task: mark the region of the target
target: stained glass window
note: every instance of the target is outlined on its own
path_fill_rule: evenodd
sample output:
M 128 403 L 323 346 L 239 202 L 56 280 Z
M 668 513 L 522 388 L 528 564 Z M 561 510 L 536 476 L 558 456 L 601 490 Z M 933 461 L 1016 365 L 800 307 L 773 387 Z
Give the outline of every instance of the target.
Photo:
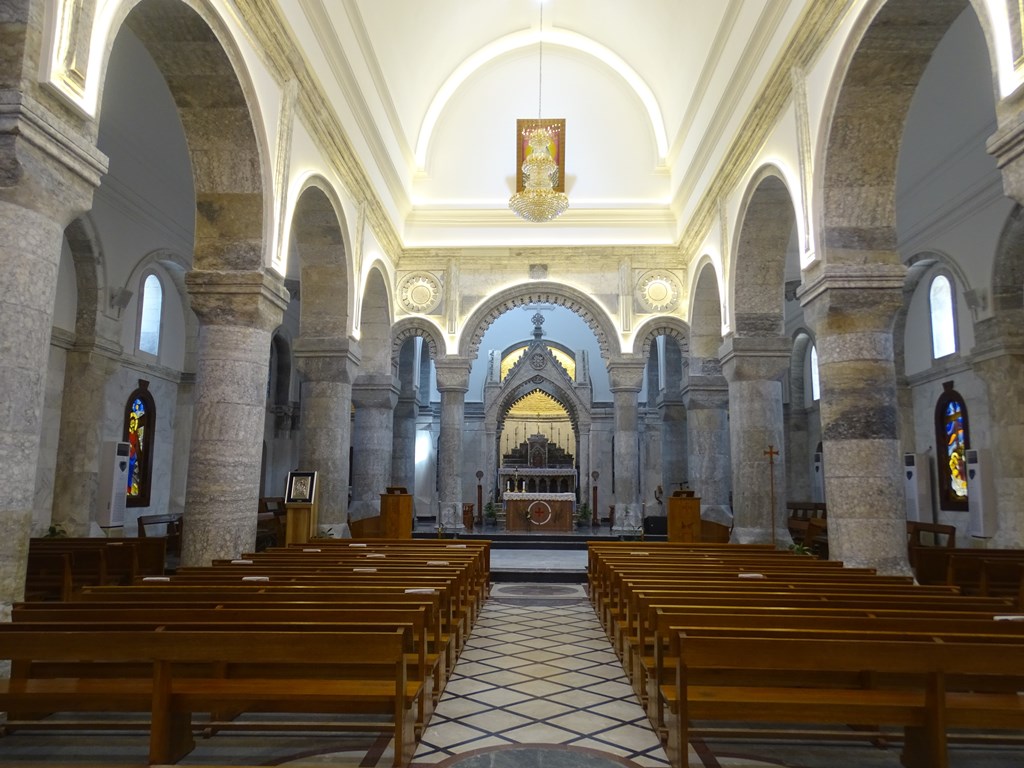
M 148 391 L 148 381 L 140 380 L 139 387 L 130 395 L 125 409 L 124 440 L 129 446 L 127 489 L 127 506 L 132 507 L 149 506 L 150 500 L 153 435 L 155 428 L 155 406 L 152 397 Z
M 962 397 L 954 390 L 952 382 L 944 382 L 944 394 L 938 400 L 935 417 L 938 455 L 938 466 L 940 506 L 944 509 L 967 510 L 968 480 L 966 470 L 966 451 L 969 447 L 969 431 L 966 405 Z

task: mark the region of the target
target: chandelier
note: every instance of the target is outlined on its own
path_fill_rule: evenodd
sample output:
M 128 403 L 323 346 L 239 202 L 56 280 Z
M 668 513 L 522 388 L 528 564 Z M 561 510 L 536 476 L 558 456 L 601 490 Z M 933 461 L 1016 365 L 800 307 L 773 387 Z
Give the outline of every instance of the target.
M 543 1 L 540 7 L 540 25 L 538 83 L 538 121 L 519 121 L 526 124 L 518 141 L 526 143 L 525 158 L 521 167 L 523 187 L 509 198 L 509 208 L 517 215 L 525 220 L 538 223 L 552 220 L 566 211 L 569 205 L 566 193 L 555 190 L 558 183 L 558 166 L 552 153 L 559 147 L 558 124 L 564 125 L 564 121 L 541 121 L 543 54 Z

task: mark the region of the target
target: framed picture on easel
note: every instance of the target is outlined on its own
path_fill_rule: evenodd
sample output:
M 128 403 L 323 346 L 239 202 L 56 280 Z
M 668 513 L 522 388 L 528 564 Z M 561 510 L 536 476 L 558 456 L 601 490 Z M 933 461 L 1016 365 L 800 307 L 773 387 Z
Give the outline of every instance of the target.
M 312 503 L 315 497 L 317 471 L 293 471 L 288 474 L 286 496 L 286 503 Z

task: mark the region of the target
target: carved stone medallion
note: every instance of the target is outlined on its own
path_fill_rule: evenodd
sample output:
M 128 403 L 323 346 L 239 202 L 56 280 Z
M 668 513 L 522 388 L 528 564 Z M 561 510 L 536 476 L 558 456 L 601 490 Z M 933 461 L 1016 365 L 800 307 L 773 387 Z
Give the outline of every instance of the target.
M 644 273 L 638 280 L 636 294 L 640 304 L 647 312 L 663 312 L 672 311 L 678 306 L 681 294 L 681 288 L 677 279 L 670 272 L 659 270 L 653 270 Z
M 441 285 L 439 281 L 433 274 L 426 272 L 413 272 L 406 275 L 399 281 L 398 294 L 399 301 L 405 310 L 412 313 L 426 314 L 432 312 L 438 306 L 441 296 Z

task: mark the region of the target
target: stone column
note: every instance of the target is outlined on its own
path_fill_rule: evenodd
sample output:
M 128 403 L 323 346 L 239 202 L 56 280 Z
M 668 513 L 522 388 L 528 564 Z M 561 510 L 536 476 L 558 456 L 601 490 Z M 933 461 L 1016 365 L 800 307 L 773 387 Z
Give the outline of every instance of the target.
M 809 277 L 801 294 L 806 319 L 816 333 L 821 388 L 820 409 L 823 442 L 830 556 L 852 567 L 872 567 L 885 574 L 910 574 L 906 548 L 906 518 L 892 330 L 895 315 L 901 306 L 905 269 L 901 265 L 826 266 Z
M 676 487 L 675 483 L 687 481 L 689 477 L 687 450 L 687 413 L 681 396 L 678 391 L 666 391 L 659 399 L 657 405 L 660 416 L 660 422 L 662 437 L 662 470 L 660 483 L 667 498 Z
M 323 530 L 330 528 L 336 536 L 348 535 L 347 529 L 352 383 L 357 374 L 359 359 L 358 345 L 350 340 L 300 337 L 294 345 L 294 358 L 301 377 L 301 407 L 299 453 L 299 468 L 317 471 L 317 504 L 319 524 Z
M 51 521 L 60 525 L 72 536 L 88 536 L 97 511 L 100 461 L 103 431 L 102 417 L 105 407 L 106 383 L 120 366 L 121 345 L 106 340 L 94 339 L 74 346 L 68 353 L 65 371 L 55 478 Z
M 621 360 L 609 363 L 608 367 L 615 410 L 614 456 L 615 522 L 616 528 L 637 524 L 640 519 L 638 435 L 638 394 L 642 386 L 644 363 L 638 360 Z
M 281 279 L 269 273 L 192 271 L 185 277 L 193 308 L 200 322 L 193 428 L 183 525 L 182 565 L 208 565 L 214 558 L 231 558 L 255 546 L 267 372 L 272 331 L 280 324 L 289 297 Z
M 998 529 L 988 545 L 1003 548 L 1024 548 L 1024 440 L 1022 436 L 1024 428 L 1024 309 L 1006 312 L 976 325 L 976 343 L 972 356 L 974 369 L 987 387 L 991 421 L 989 441 L 992 487 L 995 491 L 995 503 Z
M 591 469 L 590 460 L 590 439 L 591 429 L 589 423 L 582 423 L 578 425 L 579 439 L 578 443 L 577 464 L 579 475 L 578 500 L 580 504 L 584 503 L 591 504 L 591 490 L 592 480 L 590 476 Z
M 415 494 L 415 459 L 418 406 L 416 381 L 419 374 L 418 357 L 415 344 L 407 343 L 402 346 L 399 357 L 399 383 L 400 389 L 395 410 L 394 421 L 391 477 L 393 485 L 405 487 L 411 494 Z
M 720 362 L 713 358 L 691 358 L 689 379 L 683 390 L 683 399 L 686 407 L 687 453 L 689 484 L 701 501 L 702 518 L 728 526 L 733 523 L 730 493 L 732 481 L 729 426 L 729 391 L 727 382 L 721 374 Z
M 773 530 L 776 544 L 786 546 L 792 543 L 786 522 L 786 489 L 784 420 L 782 398 L 782 378 L 789 369 L 791 342 L 783 337 L 743 338 L 729 337 L 721 347 L 722 369 L 729 386 L 729 427 L 731 454 L 734 523 L 733 540 L 739 543 L 771 543 Z M 778 452 L 773 469 L 766 454 L 770 448 Z M 774 509 L 772 505 L 771 486 L 774 481 Z
M 23 50 L 38 37 L 15 13 L 5 24 L 4 73 L 9 76 L 0 121 L 0 166 L 4 182 L 0 187 L 0 301 L 0 392 L 4 392 L 4 406 L 0 411 L 0 621 L 8 618 L 11 603 L 23 597 L 28 545 L 31 530 L 51 330 L 62 241 L 65 228 L 78 215 L 91 207 L 92 194 L 106 168 L 106 158 L 94 148 L 91 124 L 69 125 L 30 95 L 18 92 L 18 72 L 37 61 L 37 52 Z
M 388 374 L 360 374 L 352 387 L 352 401 L 355 407 L 354 422 L 352 428 L 352 498 L 349 510 L 349 520 L 359 520 L 380 516 L 380 496 L 391 483 L 393 428 L 394 409 L 397 403 L 399 391 L 395 377 Z
M 463 358 L 442 358 L 435 361 L 437 384 L 441 399 L 439 454 L 438 458 L 439 466 L 439 523 L 458 529 L 462 527 L 462 477 L 463 457 L 462 432 L 463 428 L 465 395 L 468 389 L 470 366 Z

